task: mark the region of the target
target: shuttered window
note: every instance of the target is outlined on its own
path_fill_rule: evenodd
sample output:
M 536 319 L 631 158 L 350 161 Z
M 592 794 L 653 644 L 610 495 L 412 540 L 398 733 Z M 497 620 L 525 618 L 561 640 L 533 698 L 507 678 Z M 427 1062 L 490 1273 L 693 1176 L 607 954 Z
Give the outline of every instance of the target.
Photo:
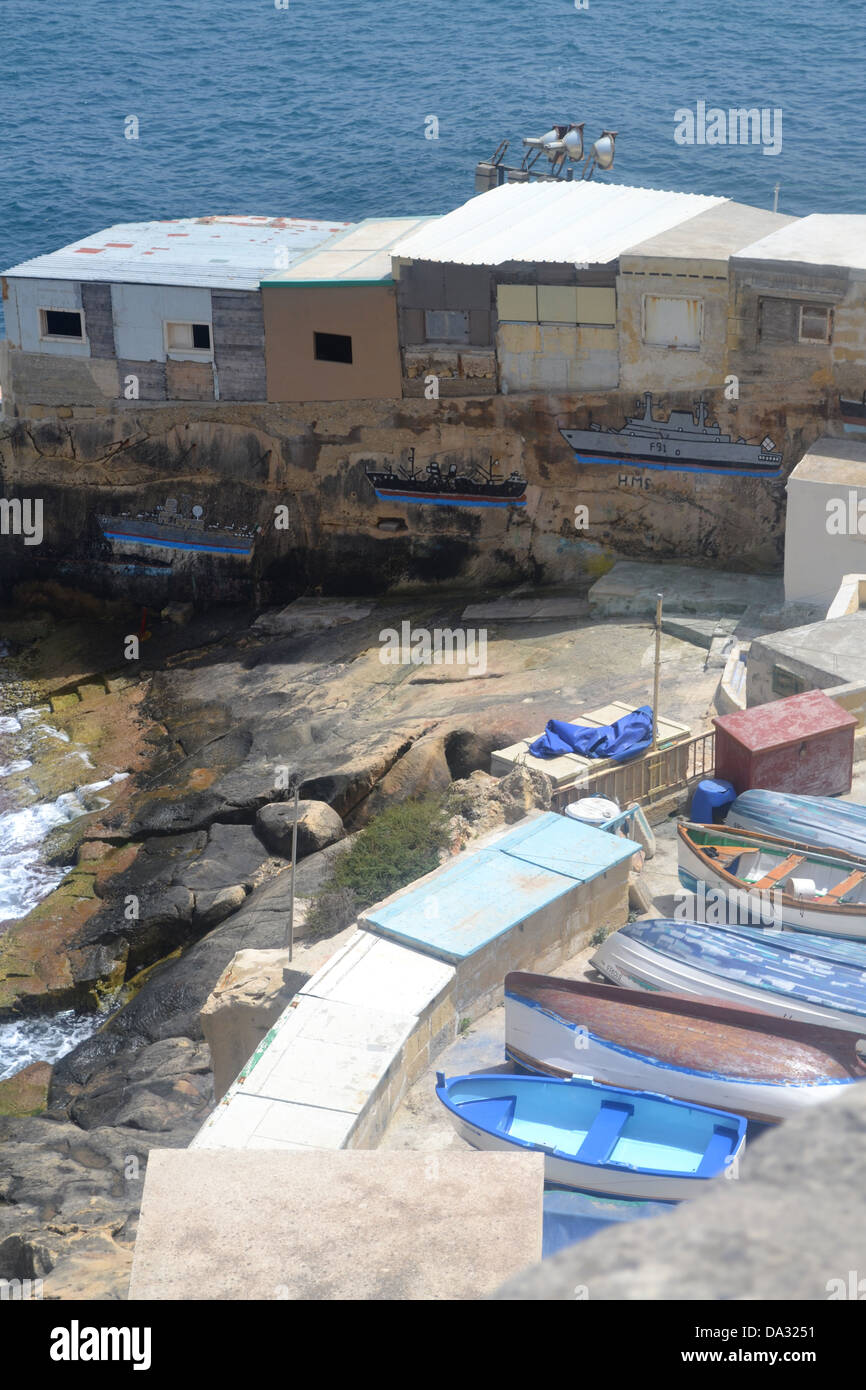
M 644 317 L 643 342 L 648 345 L 680 349 L 700 349 L 703 324 L 703 302 L 700 298 L 670 297 L 645 295 L 643 303 Z

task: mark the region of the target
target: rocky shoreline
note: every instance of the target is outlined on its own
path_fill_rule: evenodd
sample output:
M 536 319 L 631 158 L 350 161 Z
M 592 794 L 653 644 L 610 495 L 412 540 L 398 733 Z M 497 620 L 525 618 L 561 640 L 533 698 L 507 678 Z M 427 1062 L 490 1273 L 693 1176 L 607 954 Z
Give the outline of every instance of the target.
M 498 634 L 487 669 L 383 665 L 379 632 L 407 617 L 431 627 L 459 621 L 459 613 L 405 601 L 346 614 L 333 624 L 254 623 L 254 614 L 238 609 L 192 617 L 186 627 L 156 622 L 133 681 L 113 690 L 92 679 L 95 669 L 112 669 L 129 614 L 113 616 L 98 629 L 89 649 L 79 633 L 79 658 L 74 713 L 107 731 L 99 750 L 98 773 L 131 772 L 106 807 L 54 832 L 47 850 L 57 863 L 74 866 L 57 889 L 0 935 L 0 1019 L 71 1006 L 113 1009 L 102 1027 L 51 1067 L 39 1062 L 0 1085 L 0 1139 L 5 1145 L 5 1175 L 0 1182 L 0 1278 L 42 1277 L 46 1297 L 125 1298 L 147 1152 L 151 1146 L 186 1146 L 213 1104 L 211 1065 L 198 1014 L 237 950 L 285 947 L 289 873 L 281 815 L 291 776 L 300 776 L 300 796 L 312 804 L 296 880 L 297 969 L 304 975 L 306 906 L 355 832 L 386 804 L 456 788 L 451 850 L 500 821 L 516 819 L 545 797 L 520 770 L 506 785 L 487 776 L 491 751 L 538 731 L 553 712 L 571 713 L 612 696 L 645 695 L 648 627 L 637 622 L 611 629 L 611 651 L 600 649 L 596 628 L 526 623 Z M 67 640 L 62 623 L 31 645 L 30 677 L 48 676 L 53 633 Z M 692 684 L 696 661 L 681 670 Z

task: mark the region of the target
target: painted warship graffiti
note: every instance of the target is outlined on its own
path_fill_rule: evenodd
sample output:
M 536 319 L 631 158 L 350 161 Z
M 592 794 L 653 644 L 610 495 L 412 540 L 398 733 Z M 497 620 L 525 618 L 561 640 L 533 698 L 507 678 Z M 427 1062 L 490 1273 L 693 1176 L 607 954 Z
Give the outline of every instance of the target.
M 622 430 L 595 425 L 579 430 L 561 429 L 560 433 L 574 450 L 576 461 L 591 464 L 635 465 L 647 468 L 758 477 L 779 477 L 783 458 L 771 438 L 765 437 L 758 445 L 723 433 L 717 424 L 708 424 L 708 407 L 703 400 L 697 402 L 697 421 L 691 411 L 672 410 L 665 421 L 653 417 L 652 393 L 644 392 L 644 414 L 628 417 Z
M 446 506 L 478 506 L 491 507 L 526 506 L 526 479 L 513 471 L 508 478 L 497 477 L 498 460 L 491 459 L 485 469 L 473 464 L 463 473 L 452 463 L 444 473 L 437 462 L 431 461 L 423 472 L 416 470 L 415 451 L 410 449 L 406 467 L 389 468 L 381 471 L 367 468 L 366 475 L 379 499 L 397 502 Z
M 840 397 L 840 410 L 843 426 L 846 433 L 859 434 L 866 434 L 866 390 L 859 400 L 845 397 Z
M 202 554 L 245 559 L 251 558 L 260 528 L 209 524 L 205 521 L 203 508 L 198 505 L 191 506 L 187 514 L 175 498 L 167 498 L 165 503 L 152 510 L 111 516 L 97 515 L 96 520 L 105 541 L 110 543 L 113 554 L 123 555 L 137 552 L 138 548 L 171 550 L 191 554 Z

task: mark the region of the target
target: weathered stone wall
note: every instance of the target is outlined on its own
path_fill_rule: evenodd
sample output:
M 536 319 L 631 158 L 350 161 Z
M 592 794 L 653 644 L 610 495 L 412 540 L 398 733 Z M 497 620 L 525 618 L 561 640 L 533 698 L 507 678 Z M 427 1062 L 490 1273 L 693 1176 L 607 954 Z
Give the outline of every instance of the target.
M 634 405 L 633 392 L 304 404 L 300 405 L 205 403 L 149 407 L 138 402 L 109 416 L 97 408 L 33 409 L 32 418 L 0 425 L 0 475 L 4 497 L 43 498 L 45 539 L 38 547 L 9 536 L 0 549 L 0 578 L 58 575 L 95 591 L 128 593 L 152 603 L 163 588 L 175 598 L 252 595 L 274 600 L 319 587 L 325 592 L 381 592 L 406 586 L 445 583 L 468 588 L 529 582 L 565 583 L 602 572 L 618 557 L 695 559 L 722 568 L 768 571 L 780 569 L 785 497 L 783 481 L 577 465 L 559 429 L 598 423 L 619 427 Z M 253 563 L 203 556 L 184 570 L 181 563 L 131 567 L 102 541 L 96 514 L 149 511 L 170 495 L 202 504 L 210 524 L 262 525 Z M 497 459 L 501 477 L 517 470 L 527 481 L 527 506 L 520 508 L 414 506 L 377 500 L 366 471 L 405 464 L 411 447 L 421 473 L 429 461 L 484 466 Z M 739 402 L 727 402 L 719 391 L 705 393 L 713 417 L 735 436 L 759 439 L 769 431 L 792 465 L 825 428 L 829 405 L 816 390 L 794 408 L 744 391 Z M 659 408 L 692 408 L 692 390 L 666 395 Z M 275 507 L 288 507 L 288 529 L 277 529 Z

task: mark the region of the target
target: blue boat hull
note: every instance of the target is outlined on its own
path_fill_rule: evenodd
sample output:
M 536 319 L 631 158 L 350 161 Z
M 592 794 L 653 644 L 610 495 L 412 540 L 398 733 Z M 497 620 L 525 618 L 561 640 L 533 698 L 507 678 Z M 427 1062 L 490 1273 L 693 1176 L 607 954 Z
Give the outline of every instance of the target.
M 435 1093 L 449 1111 L 460 1134 L 475 1147 L 489 1150 L 542 1152 L 546 1183 L 606 1196 L 676 1202 L 697 1194 L 708 1180 L 724 1172 L 737 1160 L 745 1141 L 746 1121 L 742 1117 L 657 1095 L 600 1085 L 584 1077 L 567 1079 L 499 1073 L 447 1079 L 440 1072 Z

